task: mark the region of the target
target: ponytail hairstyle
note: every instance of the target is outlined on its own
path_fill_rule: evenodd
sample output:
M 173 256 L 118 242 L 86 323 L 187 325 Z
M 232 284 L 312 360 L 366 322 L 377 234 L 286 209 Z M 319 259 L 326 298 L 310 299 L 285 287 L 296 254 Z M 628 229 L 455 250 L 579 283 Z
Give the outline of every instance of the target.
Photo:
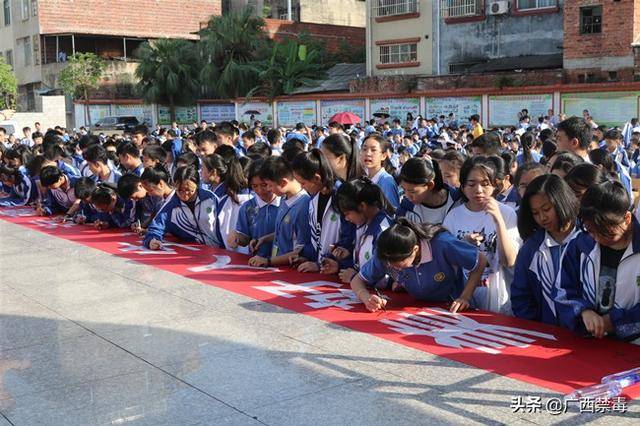
M 110 205 L 113 199 L 117 199 L 118 196 L 116 188 L 112 185 L 106 182 L 102 182 L 96 186 L 95 190 L 91 194 L 90 202 L 96 206 L 106 206 Z
M 617 176 L 613 179 L 609 179 L 607 173 L 599 167 L 593 164 L 585 163 L 577 165 L 570 170 L 565 177 L 565 180 L 575 193 L 582 193 L 592 186 L 601 184 L 609 180 L 617 180 Z
M 359 151 L 357 142 L 353 135 L 349 136 L 342 133 L 337 133 L 326 137 L 323 141 L 321 145 L 337 157 L 339 157 L 344 155 L 347 161 L 347 170 L 346 179 L 347 181 L 355 179 L 363 174 L 359 159 Z
M 521 143 L 523 152 L 523 157 L 524 163 L 530 162 L 534 161 L 531 151 L 536 143 L 536 139 L 535 135 L 531 132 L 527 132 L 522 135 L 521 139 Z
M 373 132 L 363 140 L 363 145 L 367 140 L 371 139 L 377 142 L 379 146 L 382 153 L 386 154 L 387 158 L 383 161 L 382 166 L 387 172 L 393 176 L 395 173 L 395 168 L 390 161 L 390 157 L 392 153 L 392 147 L 390 142 L 379 133 Z
M 439 165 L 438 165 L 437 161 L 430 161 L 423 158 L 414 157 L 407 160 L 402 167 L 399 177 L 399 181 L 415 185 L 425 185 L 431 182 L 434 182 L 434 186 L 433 191 L 439 191 L 446 188 Z
M 378 258 L 384 263 L 393 263 L 400 262 L 408 258 L 412 253 L 415 246 L 420 244 L 421 241 L 429 241 L 439 233 L 446 231 L 442 226 L 427 224 L 417 224 L 405 218 L 398 218 L 394 224 L 379 235 L 376 244 L 376 250 Z
M 200 160 L 196 154 L 192 152 L 188 151 L 183 153 L 176 159 L 176 163 L 180 162 L 189 167 L 195 167 L 197 170 L 200 166 Z
M 306 180 L 312 180 L 317 173 L 320 176 L 323 188 L 328 191 L 333 191 L 335 183 L 335 177 L 334 172 L 324 154 L 318 149 L 312 149 L 311 151 L 298 154 L 292 161 L 291 166 L 294 172 Z
M 536 222 L 531 211 L 531 198 L 535 195 L 546 195 L 551 203 L 554 207 L 558 221 L 559 228 L 562 229 L 568 225 L 574 223 L 579 211 L 580 203 L 569 185 L 561 178 L 556 175 L 550 174 L 546 174 L 537 177 L 528 185 L 524 197 L 522 198 L 518 212 L 517 224 L 520 235 L 523 240 L 530 238 L 540 227 Z
M 561 170 L 565 175 L 569 173 L 572 168 L 579 164 L 584 163 L 584 159 L 577 155 L 571 152 L 565 151 L 555 152 L 556 157 L 554 161 L 551 165 L 550 170 L 552 173 L 556 170 Z
M 608 152 L 602 149 L 597 149 L 589 151 L 589 158 L 593 165 L 600 167 L 605 174 L 611 179 L 614 180 L 618 179 L 618 175 L 615 161 Z
M 236 156 L 227 161 L 225 161 L 222 156 L 215 154 L 211 154 L 202 158 L 203 165 L 210 171 L 215 171 L 221 179 L 221 182 L 224 183 L 227 189 L 227 195 L 237 204 L 239 203 L 238 194 L 244 190 L 247 186 L 247 182 L 242 165 Z
M 173 182 L 170 174 L 163 164 L 159 163 L 153 167 L 145 168 L 141 176 L 141 181 L 150 183 L 154 185 L 158 185 L 162 180 L 169 186 L 171 186 Z
M 337 201 L 336 204 L 343 217 L 347 211 L 354 211 L 359 212 L 359 207 L 361 203 L 386 211 L 391 217 L 396 213 L 379 186 L 374 184 L 367 176 L 344 183 L 338 188 L 336 196 Z

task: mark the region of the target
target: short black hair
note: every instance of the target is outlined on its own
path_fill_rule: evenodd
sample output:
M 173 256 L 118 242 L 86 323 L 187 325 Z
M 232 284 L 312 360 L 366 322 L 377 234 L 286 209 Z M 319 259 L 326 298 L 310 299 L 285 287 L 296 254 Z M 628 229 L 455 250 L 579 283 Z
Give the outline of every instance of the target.
M 210 143 L 215 143 L 216 141 L 216 136 L 214 132 L 210 130 L 204 130 L 200 132 L 199 132 L 196 137 L 197 143 L 200 144 L 205 142 Z
M 530 182 L 520 203 L 517 225 L 521 238 L 525 240 L 532 236 L 541 227 L 536 223 L 531 210 L 531 198 L 535 195 L 546 195 L 555 209 L 559 227 L 563 228 L 570 223 L 574 223 L 578 213 L 580 204 L 574 193 L 567 183 L 557 175 L 550 174 L 546 174 L 537 177 Z
M 92 178 L 88 177 L 82 177 L 77 180 L 74 187 L 74 191 L 75 195 L 78 199 L 85 200 L 91 197 L 92 194 L 96 188 L 96 182 Z
M 141 178 L 133 173 L 126 173 L 118 180 L 117 187 L 117 191 L 120 196 L 125 200 L 130 199 L 133 194 L 136 190 L 138 186 L 141 182 Z
M 133 130 L 132 134 L 141 134 L 144 136 L 148 136 L 149 134 L 149 128 L 144 124 L 139 124 L 141 125 L 136 125 Z
M 630 211 L 631 201 L 629 193 L 620 182 L 609 181 L 600 184 L 596 184 L 589 187 L 581 200 L 581 206 L 579 214 L 580 219 L 584 222 L 592 222 L 597 229 L 605 229 L 619 225 L 624 215 Z
M 130 142 L 125 142 L 120 144 L 117 148 L 116 153 L 118 156 L 129 155 L 133 157 L 139 157 L 140 153 L 139 149 L 134 143 Z
M 84 158 L 87 162 L 96 163 L 102 163 L 106 165 L 108 162 L 108 158 L 107 151 L 102 145 L 96 144 L 98 145 L 92 145 L 87 148 L 84 154 Z
M 44 187 L 48 187 L 58 182 L 63 175 L 64 175 L 62 171 L 56 166 L 47 166 L 41 169 L 40 176 L 40 182 Z
M 569 139 L 577 139 L 579 143 L 579 148 L 587 150 L 592 140 L 592 128 L 586 121 L 584 118 L 573 116 L 561 122 L 557 126 L 557 130 L 565 133 Z
M 615 128 L 608 130 L 604 133 L 604 139 L 613 140 L 617 140 L 619 141 L 623 139 L 623 136 L 621 131 Z
M 486 132 L 481 135 L 475 139 L 469 146 L 479 148 L 482 152 L 483 155 L 496 155 L 499 153 L 501 146 L 500 138 L 498 134 L 494 132 Z
M 277 182 L 285 178 L 289 179 L 293 179 L 293 170 L 289 163 L 283 158 L 279 157 L 268 157 L 264 162 L 260 170 L 259 174 L 260 178 L 274 182 Z

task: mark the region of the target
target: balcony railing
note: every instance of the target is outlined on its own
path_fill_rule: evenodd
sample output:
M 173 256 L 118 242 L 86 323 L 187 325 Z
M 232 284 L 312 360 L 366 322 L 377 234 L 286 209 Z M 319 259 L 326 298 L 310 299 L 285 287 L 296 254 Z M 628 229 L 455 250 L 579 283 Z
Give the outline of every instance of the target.
M 419 0 L 374 0 L 373 5 L 373 13 L 374 17 L 382 17 L 414 13 L 419 11 Z
M 481 15 L 483 13 L 482 6 L 482 0 L 442 0 L 441 7 L 443 18 L 457 18 Z

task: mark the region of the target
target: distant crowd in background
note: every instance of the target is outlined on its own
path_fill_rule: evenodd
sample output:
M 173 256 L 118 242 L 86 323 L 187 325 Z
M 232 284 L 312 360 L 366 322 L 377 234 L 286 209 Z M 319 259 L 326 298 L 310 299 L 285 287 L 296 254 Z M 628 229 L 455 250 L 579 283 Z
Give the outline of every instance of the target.
M 417 299 L 448 304 L 452 312 L 476 308 L 566 327 L 584 335 L 632 340 L 640 338 L 640 226 L 636 206 L 635 179 L 640 173 L 640 124 L 635 117 L 621 127 L 599 126 L 586 109 L 580 118 L 552 114 L 535 118 L 525 109 L 514 113 L 514 126 L 484 129 L 479 115 L 393 118 L 385 114 L 357 125 L 332 121 L 326 126 L 300 122 L 293 128 L 270 128 L 258 120 L 248 123 L 228 122 L 148 127 L 142 124 L 121 135 L 94 134 L 87 127 L 72 131 L 59 127 L 43 130 L 39 124 L 13 135 L 0 128 L 0 207 L 33 207 L 38 214 L 101 228 L 129 228 L 141 234 L 145 248 L 162 251 L 166 236 L 248 254 L 248 264 L 255 267 L 287 267 L 334 276 L 351 287 L 370 312 L 384 309 L 392 292 L 405 291 Z

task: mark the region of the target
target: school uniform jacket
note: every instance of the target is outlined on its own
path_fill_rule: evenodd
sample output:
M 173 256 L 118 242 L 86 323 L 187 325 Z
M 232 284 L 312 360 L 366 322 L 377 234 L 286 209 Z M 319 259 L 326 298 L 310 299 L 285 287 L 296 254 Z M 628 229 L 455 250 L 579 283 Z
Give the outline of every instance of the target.
M 356 230 L 356 236 L 352 259 L 354 269 L 358 270 L 374 256 L 376 242 L 379 235 L 385 230 L 391 226 L 393 220 L 386 212 L 381 210 L 373 219 L 371 223 L 360 226 Z
M 446 202 L 440 207 L 431 208 L 423 205 L 415 205 L 406 197 L 402 198 L 400 205 L 396 212 L 396 217 L 405 217 L 410 220 L 417 223 L 424 223 L 441 224 L 449 211 L 460 204 L 462 195 L 460 191 L 452 187 L 445 184 L 448 194 Z M 442 209 L 436 218 L 433 217 L 436 211 Z
M 379 186 L 383 193 L 394 209 L 397 209 L 400 205 L 400 194 L 397 183 L 393 177 L 383 168 L 370 178 L 371 182 Z
M 257 196 L 255 196 L 243 204 L 240 208 L 235 231 L 252 239 L 257 239 L 275 232 L 276 224 L 276 219 L 281 201 L 280 197 L 276 197 L 271 203 L 267 203 Z M 265 258 L 271 256 L 273 242 L 261 244 L 256 254 L 257 255 Z
M 466 282 L 463 270 L 474 270 L 477 265 L 479 254 L 478 249 L 469 243 L 457 239 L 449 231 L 443 231 L 434 236 L 430 241 L 420 241 L 421 257 L 418 265 L 403 269 L 398 271 L 388 268 L 376 255 L 361 268 L 359 275 L 364 282 L 371 286 L 375 285 L 388 274 L 404 287 L 411 296 L 417 299 L 438 302 L 449 302 L 461 295 Z
M 551 238 L 545 230 L 541 229 L 537 231 L 524 243 L 517 256 L 514 273 L 514 278 L 511 284 L 511 305 L 513 313 L 516 317 L 557 325 L 556 304 L 554 300 L 554 290 L 563 254 L 569 244 L 580 232 L 576 227 L 560 245 Z
M 135 215 L 136 211 L 135 206 L 136 203 L 132 200 L 125 200 L 118 196 L 116 202 L 115 210 L 111 213 L 97 212 L 96 216 L 99 221 L 108 223 L 110 228 L 129 228 L 135 220 Z
M 555 298 L 557 305 L 559 322 L 563 326 L 578 332 L 586 331 L 580 314 L 587 309 L 596 311 L 596 298 L 601 266 L 601 251 L 600 246 L 587 232 L 581 232 L 568 246 L 564 255 Z M 633 217 L 633 240 L 623 255 L 616 272 L 615 291 L 613 307 L 608 313 L 615 329 L 616 335 L 621 338 L 633 338 L 640 335 L 640 223 Z
M 306 191 L 302 190 L 297 194 L 289 199 L 282 198 L 280 204 L 276 218 L 274 243 L 272 248 L 271 257 L 279 256 L 290 252 L 296 249 L 302 249 L 308 245 L 310 241 L 309 212 L 310 197 Z
M 43 207 L 45 211 L 45 213 L 49 215 L 57 213 L 66 213 L 68 209 L 72 206 L 76 199 L 74 187 L 78 178 L 73 176 L 66 175 L 68 182 L 68 189 L 59 188 L 57 189 L 47 189 L 46 196 Z
M 145 236 L 144 244 L 147 248 L 152 239 L 163 240 L 165 234 L 170 233 L 182 241 L 199 243 L 223 248 L 222 240 L 219 232 L 217 216 L 219 199 L 211 192 L 203 189 L 198 189 L 193 212 L 185 203 L 180 200 L 175 192 L 167 198 L 163 206 L 152 221 Z
M 7 197 L 0 198 L 0 206 L 5 207 L 18 207 L 27 205 L 36 201 L 38 197 L 37 185 L 34 179 L 30 177 L 25 167 L 20 167 L 19 171 L 21 175 L 21 181 L 15 184 L 11 187 L 5 188 L 9 192 L 9 196 Z
M 354 246 L 355 232 L 355 226 L 346 220 L 333 205 L 335 195 L 335 191 L 331 195 L 326 205 L 321 217 L 321 222 L 318 222 L 318 213 L 319 193 L 312 198 L 310 203 L 308 216 L 310 233 L 310 243 L 303 249 L 303 256 L 311 261 L 320 262 L 323 257 L 331 257 L 331 246 L 337 246 L 345 248 L 351 252 Z

